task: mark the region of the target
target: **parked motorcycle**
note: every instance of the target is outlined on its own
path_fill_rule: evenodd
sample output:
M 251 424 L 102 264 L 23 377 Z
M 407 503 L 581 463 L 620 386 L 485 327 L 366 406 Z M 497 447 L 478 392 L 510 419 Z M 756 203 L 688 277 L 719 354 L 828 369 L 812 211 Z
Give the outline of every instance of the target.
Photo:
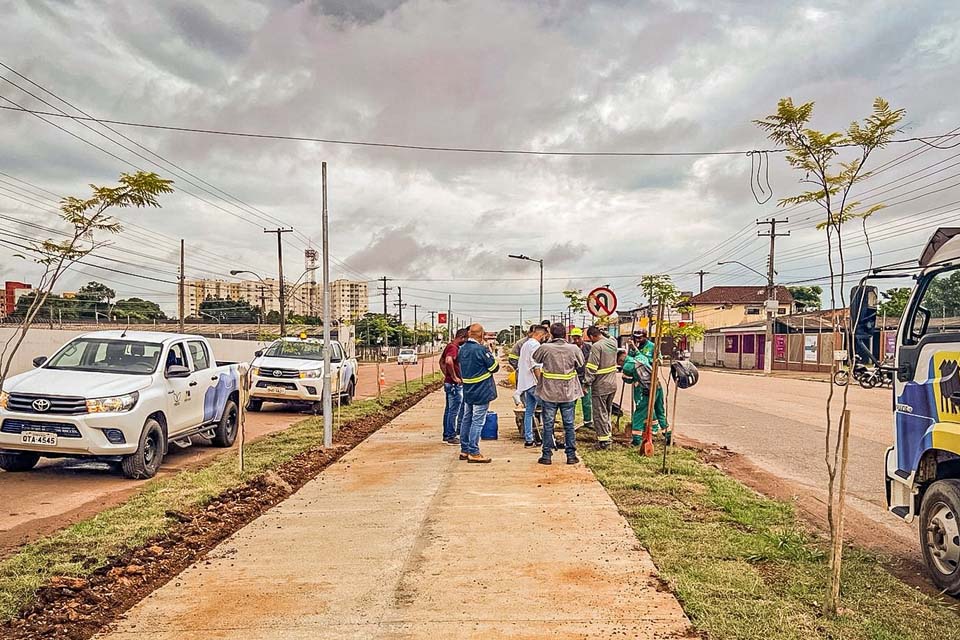
M 852 371 L 845 369 L 838 370 L 833 377 L 833 382 L 839 386 L 846 386 L 849 382 L 851 377 L 866 389 L 877 387 L 893 387 L 895 369 L 890 361 L 886 360 L 882 363 L 869 368 L 858 361 L 854 366 Z

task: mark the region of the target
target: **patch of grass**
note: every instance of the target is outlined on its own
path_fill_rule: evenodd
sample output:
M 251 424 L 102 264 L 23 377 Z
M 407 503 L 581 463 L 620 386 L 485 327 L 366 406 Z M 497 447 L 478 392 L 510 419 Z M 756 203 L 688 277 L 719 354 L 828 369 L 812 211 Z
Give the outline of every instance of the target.
M 282 431 L 268 435 L 245 446 L 245 471 L 240 473 L 236 450 L 227 451 L 205 467 L 150 481 L 143 489 L 121 504 L 25 546 L 16 554 L 0 562 L 0 621 L 8 620 L 32 599 L 37 590 L 53 576 L 85 576 L 102 566 L 113 556 L 137 547 L 166 530 L 174 520 L 164 515 L 168 510 L 185 511 L 201 506 L 228 489 L 241 485 L 258 474 L 274 468 L 305 451 L 322 444 L 323 416 L 311 416 Z M 359 401 L 340 409 L 340 423 L 376 414 L 387 404 L 418 392 L 425 386 L 442 378 L 438 375 L 409 381 L 407 393 L 402 382 L 386 390 L 380 402 L 375 399 Z M 338 417 L 334 408 L 334 425 Z
M 618 447 L 602 452 L 583 449 L 583 456 L 632 526 L 642 544 L 649 549 L 662 575 L 678 596 L 691 621 L 712 640 L 800 640 L 841 638 L 845 640 L 927 640 L 950 637 L 960 625 L 955 601 L 928 597 L 891 575 L 874 555 L 855 549 L 845 550 L 842 601 L 844 614 L 832 619 L 821 614 L 827 580 L 827 546 L 823 541 L 807 535 L 797 520 L 792 506 L 762 496 L 700 460 L 693 451 L 675 448 L 671 453 L 668 476 L 661 473 L 661 457 L 643 458 L 635 448 Z

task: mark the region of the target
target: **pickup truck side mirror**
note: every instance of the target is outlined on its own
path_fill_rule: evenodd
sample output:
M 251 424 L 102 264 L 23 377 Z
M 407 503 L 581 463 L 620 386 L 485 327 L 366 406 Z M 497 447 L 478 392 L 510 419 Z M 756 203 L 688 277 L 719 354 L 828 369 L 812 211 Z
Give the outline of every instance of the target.
M 191 372 L 189 368 L 185 366 L 179 365 L 171 365 L 166 368 L 166 378 L 185 378 L 190 376 Z
M 258 350 L 254 352 L 254 356 L 256 357 L 260 357 L 263 355 L 263 351 L 262 350 Z
M 38 356 L 32 360 L 32 363 L 34 367 L 40 367 L 49 359 L 45 356 Z

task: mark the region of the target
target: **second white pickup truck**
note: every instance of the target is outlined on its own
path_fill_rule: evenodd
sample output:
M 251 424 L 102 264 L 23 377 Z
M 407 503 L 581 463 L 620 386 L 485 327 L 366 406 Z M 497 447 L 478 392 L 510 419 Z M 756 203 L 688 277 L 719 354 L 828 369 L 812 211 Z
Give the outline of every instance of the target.
M 266 349 L 256 352 L 256 356 L 251 365 L 251 386 L 247 408 L 251 411 L 260 411 L 263 402 L 272 402 L 309 405 L 317 414 L 322 409 L 323 369 L 324 364 L 323 341 L 311 338 L 284 337 L 273 342 Z M 357 376 L 357 362 L 355 358 L 348 358 L 342 345 L 335 341 L 331 343 L 331 398 L 339 398 L 342 405 L 350 404 L 356 392 Z
M 0 391 L 0 470 L 25 471 L 33 468 L 41 457 L 95 457 L 119 461 L 124 475 L 135 480 L 155 476 L 171 442 L 188 447 L 192 435 L 206 436 L 218 447 L 231 447 L 238 433 L 240 363 L 217 363 L 207 340 L 199 336 L 154 332 L 124 331 L 102 331 L 82 335 L 70 341 L 49 359 L 41 357 L 34 360 L 35 369 L 7 379 Z

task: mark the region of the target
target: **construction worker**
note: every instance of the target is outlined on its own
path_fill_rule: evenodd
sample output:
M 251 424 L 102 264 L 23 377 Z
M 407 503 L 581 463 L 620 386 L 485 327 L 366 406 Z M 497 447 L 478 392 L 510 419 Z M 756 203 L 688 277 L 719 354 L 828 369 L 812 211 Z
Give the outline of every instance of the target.
M 472 463 L 490 463 L 491 459 L 480 454 L 479 445 L 480 435 L 488 413 L 489 405 L 498 395 L 492 374 L 499 370 L 499 364 L 491 351 L 483 344 L 484 332 L 482 325 L 476 323 L 469 325 L 467 341 L 460 346 L 456 360 L 459 365 L 463 388 L 463 402 L 464 406 L 460 429 L 460 440 L 461 452 L 459 458 Z
M 577 369 L 578 378 L 584 390 L 584 394 L 580 400 L 584 427 L 592 427 L 592 402 L 591 387 L 585 383 L 585 368 L 582 366 Z M 584 341 L 582 328 L 576 327 L 570 330 L 570 337 L 573 344 L 580 348 L 583 354 L 585 363 L 589 357 L 592 343 Z
M 636 356 L 622 355 L 622 379 L 633 386 L 634 408 L 632 416 L 632 445 L 641 445 L 649 404 L 650 384 L 656 384 L 654 403 L 654 421 L 651 428 L 653 433 L 657 433 L 661 428 L 666 432 L 669 428 L 665 412 L 663 390 L 653 377 L 653 350 L 649 349 L 649 356 L 645 344 L 639 344 Z
M 654 344 L 648 337 L 646 330 L 641 329 L 633 332 L 630 346 L 628 348 L 628 355 L 635 358 L 638 353 L 644 353 L 647 358 L 652 361 L 654 353 Z
M 592 326 L 587 329 L 587 338 L 591 344 L 585 367 L 584 385 L 592 398 L 592 413 L 595 418 L 594 426 L 597 437 L 597 448 L 602 450 L 611 447 L 611 411 L 617 387 L 618 348 L 615 340 L 604 335 L 598 327 Z
M 534 327 L 538 326 L 540 325 L 531 325 L 529 328 L 525 336 L 521 337 L 521 339 L 514 343 L 508 355 L 508 363 L 516 370 L 519 362 L 521 349 L 524 343 L 526 343 L 533 335 Z
M 566 341 L 566 327 L 562 324 L 556 323 L 551 326 L 551 340 L 540 346 L 533 354 L 533 361 L 543 366 L 535 371 L 538 378 L 536 396 L 541 400 L 543 429 L 542 440 L 542 451 L 537 463 L 545 465 L 552 464 L 551 460 L 555 443 L 553 428 L 557 411 L 560 411 L 564 431 L 565 451 L 568 465 L 576 464 L 580 461 L 576 454 L 574 419 L 576 401 L 583 396 L 582 386 L 577 377 L 577 368 L 585 365 L 582 349 Z

